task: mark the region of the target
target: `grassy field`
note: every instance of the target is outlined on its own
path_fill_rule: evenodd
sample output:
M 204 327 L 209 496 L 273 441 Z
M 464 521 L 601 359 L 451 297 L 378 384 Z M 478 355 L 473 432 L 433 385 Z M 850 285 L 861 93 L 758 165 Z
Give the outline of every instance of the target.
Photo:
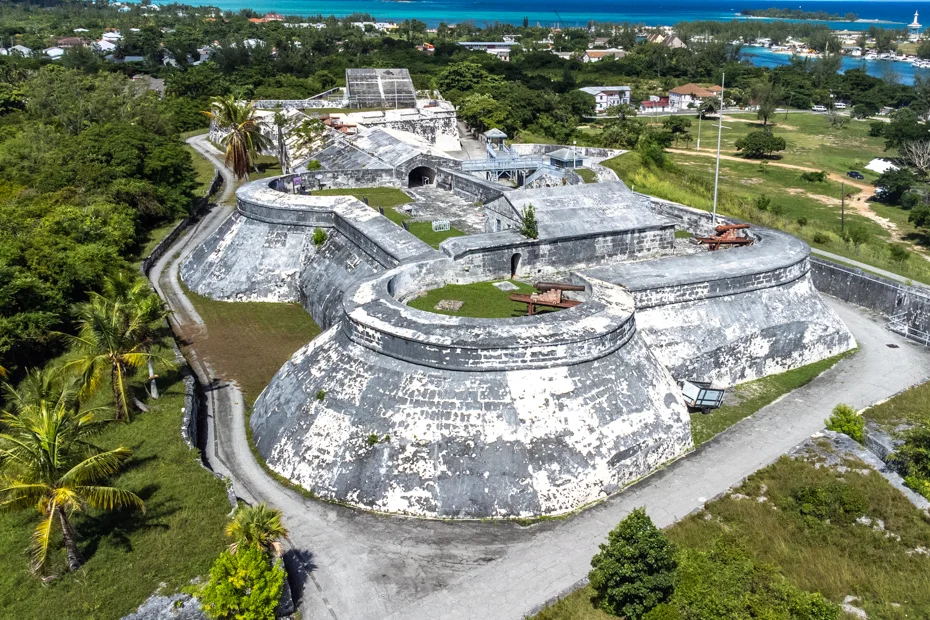
M 237 381 L 249 404 L 252 404 L 277 371 L 296 351 L 318 335 L 321 330 L 306 311 L 297 304 L 254 302 L 226 302 L 209 299 L 187 290 L 187 295 L 206 324 L 207 336 L 197 342 L 197 350 L 225 379 Z
M 718 209 L 720 213 L 785 231 L 800 237 L 815 247 L 923 282 L 930 283 L 930 262 L 913 254 L 905 262 L 896 262 L 890 257 L 890 234 L 877 223 L 847 209 L 847 226 L 861 228 L 870 234 L 868 241 L 859 248 L 844 243 L 840 238 L 840 209 L 836 184 L 830 181 L 822 183 L 809 183 L 802 181 L 797 171 L 769 167 L 762 171 L 758 163 L 723 161 L 721 165 L 721 173 Z M 666 169 L 644 166 L 637 153 L 628 153 L 602 163 L 614 170 L 622 180 L 639 191 L 708 211 L 713 205 L 713 159 L 674 154 L 669 157 L 673 165 Z M 760 195 L 769 199 L 767 210 L 762 210 L 757 206 Z
M 367 198 L 369 206 L 375 209 L 383 208 L 385 217 L 401 227 L 406 221 L 409 232 L 431 246 L 436 247 L 444 240 L 452 237 L 463 236 L 463 232 L 453 228 L 448 231 L 436 232 L 432 230 L 431 222 L 412 222 L 410 216 L 395 208 L 411 202 L 411 198 L 401 190 L 394 188 L 359 188 L 357 189 L 333 189 L 314 191 L 314 195 L 350 195 L 362 200 Z
M 483 282 L 464 285 L 449 285 L 428 291 L 422 296 L 410 301 L 408 305 L 416 309 L 454 316 L 481 318 L 511 318 L 527 315 L 527 304 L 511 301 L 508 295 L 516 293 L 529 294 L 537 291 L 532 286 L 515 280 L 509 281 L 519 288 L 515 291 L 502 291 L 493 286 L 493 282 Z M 457 311 L 436 310 L 434 306 L 442 300 L 460 300 L 466 303 Z M 547 309 L 541 308 L 537 312 L 543 312 Z
M 808 383 L 849 354 L 845 353 L 803 367 L 741 384 L 729 389 L 726 399 L 727 404 L 707 414 L 696 412 L 691 414 L 692 434 L 695 446 L 702 444 L 741 420 L 755 413 L 787 393 Z
M 199 464 L 197 452 L 189 450 L 180 437 L 184 388 L 177 372 L 162 372 L 160 381 L 161 399 L 147 402 L 151 409 L 146 413 L 136 413 L 131 423 L 113 423 L 94 441 L 102 447 L 128 446 L 134 454 L 126 470 L 113 483 L 136 493 L 145 501 L 147 512 L 121 511 L 101 514 L 95 511 L 75 519 L 80 539 L 79 544 L 88 562 L 77 572 L 44 584 L 29 573 L 26 549 L 38 516 L 33 509 L 20 513 L 0 513 L 0 609 L 3 618 L 74 620 L 112 620 L 131 612 L 163 584 L 167 592 L 176 591 L 197 576 L 204 576 L 226 543 L 223 532 L 230 508 L 223 483 Z M 109 401 L 109 385 L 102 386 L 96 401 Z M 63 552 L 56 557 L 56 562 L 64 562 Z M 160 354 L 172 356 L 166 348 Z
M 776 463 L 755 473 L 729 495 L 707 504 L 704 510 L 686 518 L 666 531 L 677 548 L 708 550 L 719 539 L 739 541 L 757 561 L 773 565 L 795 586 L 810 592 L 819 592 L 837 604 L 849 595 L 858 596 L 870 619 L 930 618 L 930 557 L 911 551 L 916 548 L 930 546 L 930 520 L 910 503 L 883 478 L 856 461 L 847 460 L 843 463 L 851 469 L 842 473 L 831 467 L 815 467 L 816 457 L 794 460 L 784 457 Z M 847 519 L 815 517 L 800 510 L 806 510 L 796 496 L 814 489 L 845 490 L 860 500 L 864 509 L 860 515 L 882 520 L 885 530 L 877 530 Z M 591 601 L 592 590 L 582 588 L 535 616 L 533 620 L 606 620 L 611 617 L 596 609 Z
M 189 145 L 184 145 L 184 148 L 191 153 L 198 186 L 195 191 L 196 195 L 200 196 L 204 195 L 208 191 L 213 178 L 215 168 L 210 160 L 206 158 L 195 149 Z
M 863 415 L 867 420 L 871 420 L 888 429 L 893 431 L 899 424 L 923 422 L 930 423 L 930 382 L 913 387 L 882 403 L 864 410 Z
M 581 176 L 585 183 L 593 183 L 597 182 L 597 174 L 593 170 L 586 168 L 576 168 L 574 171 Z

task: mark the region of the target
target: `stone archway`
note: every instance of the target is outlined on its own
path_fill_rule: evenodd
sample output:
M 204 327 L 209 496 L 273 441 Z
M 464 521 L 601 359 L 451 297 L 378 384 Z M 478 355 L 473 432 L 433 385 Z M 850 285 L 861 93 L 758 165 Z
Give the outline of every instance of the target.
M 419 166 L 410 171 L 408 175 L 408 187 L 418 187 L 432 185 L 435 183 L 436 175 L 436 171 L 433 169 L 426 166 Z

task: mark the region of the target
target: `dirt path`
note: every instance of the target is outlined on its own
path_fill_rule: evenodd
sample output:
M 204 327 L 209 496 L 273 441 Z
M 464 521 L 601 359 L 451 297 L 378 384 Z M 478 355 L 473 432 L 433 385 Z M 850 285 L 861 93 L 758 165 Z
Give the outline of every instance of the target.
M 905 239 L 899 227 L 889 219 L 879 215 L 869 208 L 867 201 L 874 196 L 874 186 L 865 182 L 854 180 L 837 173 L 828 173 L 828 178 L 839 183 L 844 183 L 849 186 L 858 188 L 861 193 L 857 196 L 850 196 L 846 206 L 858 214 L 875 222 L 888 232 L 893 240 L 907 245 L 920 256 L 927 260 L 930 260 L 921 247 Z M 670 148 L 666 151 L 673 153 L 713 158 L 716 156 L 716 152 L 711 150 L 691 150 Z M 815 168 L 772 161 L 767 161 L 769 166 L 808 172 L 820 172 Z M 743 163 L 752 163 L 753 160 L 749 160 L 739 157 L 728 155 L 720 155 L 721 160 Z M 812 197 L 816 197 L 816 194 L 807 194 Z

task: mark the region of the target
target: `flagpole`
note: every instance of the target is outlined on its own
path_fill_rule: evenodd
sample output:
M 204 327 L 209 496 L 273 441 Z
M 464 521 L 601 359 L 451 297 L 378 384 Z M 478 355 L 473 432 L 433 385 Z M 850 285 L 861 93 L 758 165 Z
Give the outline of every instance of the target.
M 718 189 L 719 181 L 720 153 L 721 145 L 722 123 L 724 100 L 725 73 L 722 73 L 721 83 L 719 115 L 718 132 L 717 148 L 714 190 L 712 218 L 712 224 L 716 227 L 717 215 Z

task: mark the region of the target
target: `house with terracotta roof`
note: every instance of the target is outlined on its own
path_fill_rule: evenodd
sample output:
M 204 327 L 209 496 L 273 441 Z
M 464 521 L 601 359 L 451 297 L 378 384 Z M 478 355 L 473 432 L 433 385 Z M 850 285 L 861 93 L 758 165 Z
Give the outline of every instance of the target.
M 697 107 L 706 99 L 715 97 L 719 95 L 720 89 L 719 85 L 708 88 L 693 83 L 689 83 L 669 90 L 669 101 L 671 109 L 682 109 L 690 107 Z

